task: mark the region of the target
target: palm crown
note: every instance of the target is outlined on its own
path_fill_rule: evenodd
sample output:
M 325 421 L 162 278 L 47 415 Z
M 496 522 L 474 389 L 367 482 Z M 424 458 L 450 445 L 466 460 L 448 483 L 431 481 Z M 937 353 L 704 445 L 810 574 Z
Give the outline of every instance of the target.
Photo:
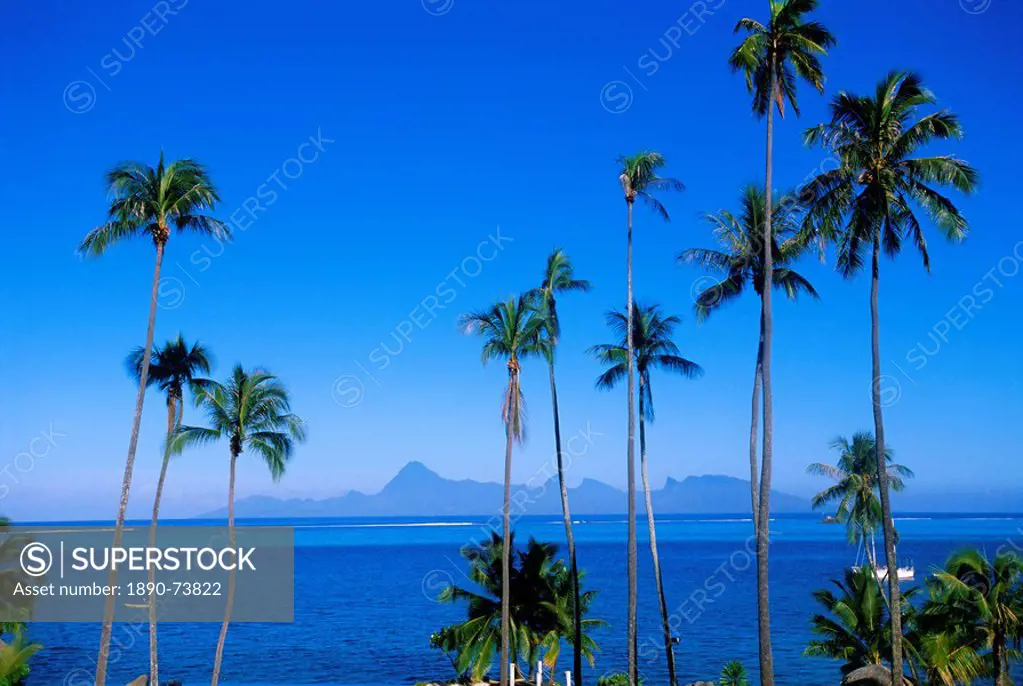
M 172 452 L 178 454 L 187 447 L 209 444 L 227 437 L 233 458 L 247 450 L 262 458 L 275 481 L 280 479 L 293 453 L 295 443 L 305 440 L 305 427 L 299 417 L 291 413 L 288 393 L 277 377 L 263 371 L 247 372 L 237 364 L 225 385 L 206 378 L 191 382 L 196 406 L 205 409 L 210 427 L 182 426 L 175 433 L 171 445 Z
M 830 447 L 839 452 L 839 464 L 812 463 L 807 468 L 808 473 L 833 479 L 835 484 L 814 496 L 811 502 L 812 507 L 817 508 L 838 501 L 837 518 L 847 524 L 849 539 L 854 542 L 860 536 L 874 532 L 882 522 L 881 505 L 876 494 L 878 486 L 878 472 L 875 441 L 872 433 L 858 432 L 853 435 L 852 441 L 840 436 L 831 441 Z M 888 465 L 886 477 L 891 490 L 898 492 L 905 488 L 905 479 L 914 477 L 912 470 L 894 462 L 893 450 L 886 447 L 885 456 Z
M 541 286 L 531 290 L 527 295 L 534 299 L 534 305 L 544 319 L 543 334 L 552 342 L 551 353 L 560 336 L 560 326 L 556 305 L 556 295 L 563 292 L 588 292 L 591 286 L 589 281 L 574 278 L 574 269 L 568 257 L 561 248 L 556 248 L 548 257 Z
M 703 375 L 703 370 L 699 365 L 681 356 L 679 349 L 672 339 L 675 327 L 682 321 L 676 316 L 663 316 L 658 305 L 644 305 L 636 302 L 633 307 L 635 315 L 633 319 L 633 338 L 635 353 L 635 366 L 640 379 L 640 391 L 644 406 L 644 418 L 653 421 L 654 417 L 650 373 L 654 369 L 663 369 L 691 379 Z M 606 390 L 614 388 L 628 374 L 628 354 L 626 346 L 627 314 L 615 309 L 607 314 L 607 324 L 621 339 L 618 343 L 593 346 L 589 351 L 608 369 L 597 378 L 596 387 Z
M 543 317 L 532 305 L 528 296 L 518 296 L 494 304 L 488 309 L 465 314 L 460 319 L 460 326 L 465 332 L 482 336 L 484 343 L 481 356 L 484 364 L 493 359 L 506 359 L 510 375 L 517 377 L 519 370 L 519 361 L 524 358 L 543 353 L 545 343 L 541 339 L 541 332 L 546 323 Z M 515 381 L 514 390 L 510 388 L 502 405 L 502 420 L 510 430 L 514 438 L 521 442 L 525 437 L 525 412 L 520 386 Z
M 181 232 L 188 231 L 221 239 L 230 239 L 230 230 L 223 222 L 204 214 L 204 210 L 212 209 L 220 199 L 204 167 L 190 158 L 165 164 L 162 152 L 157 167 L 152 167 L 140 162 L 123 162 L 111 169 L 106 176 L 109 193 L 112 198 L 107 222 L 89 232 L 79 247 L 79 253 L 88 256 L 100 256 L 110 245 L 125 239 L 147 234 L 158 247 L 168 241 L 171 225 Z
M 177 338 L 168 340 L 163 347 L 155 349 L 152 354 L 146 382 L 147 386 L 157 385 L 169 398 L 180 399 L 186 386 L 200 374 L 209 374 L 212 366 L 212 356 L 206 347 L 197 342 L 189 347 L 180 334 Z M 130 376 L 138 383 L 140 379 L 145 351 L 144 347 L 139 347 L 130 352 L 125 363 Z
M 818 58 L 837 42 L 832 34 L 819 22 L 804 20 L 805 15 L 817 8 L 818 0 L 770 0 L 770 18 L 767 26 L 753 19 L 743 18 L 736 24 L 735 33 L 744 31 L 748 34 L 730 56 L 729 64 L 733 71 L 744 72 L 748 91 L 753 95 L 753 111 L 759 116 L 767 115 L 770 103 L 775 104 L 780 114 L 784 115 L 784 109 L 786 100 L 798 116 L 799 110 L 796 92 L 797 77 L 806 81 L 819 92 L 823 92 L 824 82 L 823 68 Z M 771 93 L 772 81 L 775 85 L 775 92 Z
M 879 664 L 891 659 L 891 628 L 886 619 L 886 600 L 871 568 L 863 566 L 858 568 L 845 570 L 844 581 L 833 580 L 839 595 L 828 589 L 817 590 L 812 595 L 827 613 L 813 615 L 811 630 L 816 636 L 804 651 L 804 655 L 843 660 L 842 673 L 846 674 L 860 667 L 872 664 Z M 919 589 L 910 588 L 902 595 L 902 616 L 907 619 L 913 615 L 914 609 L 909 601 Z
M 890 257 L 899 253 L 904 239 L 911 239 L 920 252 L 925 268 L 930 269 L 927 243 L 914 206 L 922 207 L 949 240 L 963 240 L 968 228 L 966 220 L 949 198 L 934 189 L 933 184 L 947 185 L 967 194 L 975 190 L 979 174 L 968 164 L 949 155 L 914 157 L 915 152 L 933 141 L 962 138 L 962 129 L 956 116 L 946 109 L 914 119 L 920 107 L 935 104 L 935 96 L 924 87 L 918 74 L 892 71 L 879 83 L 873 96 L 858 96 L 842 92 L 834 98 L 831 107 L 832 121 L 809 129 L 804 136 L 808 144 L 818 144 L 835 152 L 840 160 L 839 168 L 820 175 L 807 185 L 807 194 L 815 199 L 805 221 L 807 230 L 838 242 L 838 267 L 843 276 L 852 276 L 864 265 L 864 253 L 877 239 Z
M 693 248 L 682 251 L 677 258 L 679 262 L 698 265 L 703 268 L 723 274 L 723 278 L 697 295 L 695 307 L 698 320 L 703 321 L 714 311 L 727 302 L 741 295 L 749 285 L 758 295 L 762 295 L 764 282 L 764 250 L 763 229 L 766 213 L 766 199 L 763 187 L 751 184 L 744 188 L 741 201 L 741 209 L 738 215 L 726 210 L 704 215 L 705 220 L 711 227 L 721 250 Z M 803 253 L 807 243 L 800 235 L 800 218 L 803 208 L 796 202 L 775 202 L 772 218 L 772 287 L 784 290 L 789 299 L 795 299 L 801 291 L 817 299 L 818 294 L 808 280 L 787 266 Z
M 665 220 L 669 220 L 669 215 L 665 207 L 651 194 L 655 191 L 668 190 L 684 191 L 684 184 L 676 179 L 659 176 L 658 172 L 666 165 L 664 157 L 659 153 L 652 151 L 642 151 L 632 156 L 622 156 L 617 159 L 620 169 L 619 179 L 627 202 L 632 204 L 638 196 Z

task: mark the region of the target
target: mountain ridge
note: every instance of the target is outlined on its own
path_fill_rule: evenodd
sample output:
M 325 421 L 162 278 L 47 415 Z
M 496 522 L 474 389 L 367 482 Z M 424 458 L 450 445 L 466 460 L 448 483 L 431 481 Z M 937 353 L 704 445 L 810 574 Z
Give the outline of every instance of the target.
M 281 499 L 266 495 L 255 495 L 238 500 L 235 505 L 235 517 L 250 518 L 291 517 L 358 517 L 476 515 L 500 512 L 503 500 L 503 485 L 496 482 L 483 482 L 470 479 L 455 480 L 442 477 L 417 459 L 405 464 L 375 495 L 354 490 L 338 496 L 321 499 L 303 498 Z M 650 491 L 654 511 L 665 514 L 734 514 L 751 513 L 749 481 L 724 475 L 686 476 L 682 481 L 668 476 L 662 488 Z M 573 515 L 625 514 L 627 492 L 593 478 L 584 478 L 577 487 L 569 488 L 569 498 Z M 556 476 L 542 482 L 512 485 L 512 510 L 517 515 L 528 514 L 547 515 L 561 513 L 560 492 Z M 808 499 L 772 490 L 772 512 L 811 512 Z M 226 507 L 199 515 L 203 518 L 221 518 L 226 516 Z

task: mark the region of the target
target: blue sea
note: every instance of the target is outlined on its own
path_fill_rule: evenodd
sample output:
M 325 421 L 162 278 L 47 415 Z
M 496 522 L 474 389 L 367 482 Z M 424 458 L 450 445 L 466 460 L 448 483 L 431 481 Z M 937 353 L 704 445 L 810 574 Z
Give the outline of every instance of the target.
M 425 519 L 309 519 L 244 521 L 240 523 L 295 526 L 295 620 L 293 624 L 235 624 L 228 633 L 222 682 L 229 685 L 340 684 L 347 686 L 409 686 L 417 681 L 446 679 L 452 674 L 446 657 L 428 646 L 430 632 L 464 618 L 464 606 L 436 603 L 436 595 L 447 582 L 465 583 L 460 547 L 486 538 L 489 515 Z M 726 660 L 740 659 L 755 677 L 757 660 L 752 522 L 748 516 L 660 516 L 656 524 L 667 598 L 681 643 L 675 649 L 682 682 L 715 678 Z M 810 635 L 809 617 L 817 608 L 810 591 L 826 586 L 854 561 L 856 550 L 846 543 L 844 526 L 819 524 L 819 516 L 777 516 L 771 521 L 771 615 L 777 683 L 830 686 L 840 682 L 837 662 L 801 657 Z M 626 669 L 626 522 L 624 517 L 578 517 L 575 528 L 580 566 L 586 570 L 585 587 L 599 590 L 590 616 L 606 620 L 611 626 L 593 633 L 602 650 L 588 678 Z M 914 515 L 896 516 L 901 538 L 899 561 L 914 561 L 917 585 L 954 550 L 975 545 L 993 556 L 1002 545 L 1023 549 L 1023 515 Z M 46 647 L 33 661 L 30 686 L 91 684 L 100 626 L 85 624 L 33 624 L 31 637 Z M 179 679 L 187 686 L 208 684 L 219 624 L 160 624 L 161 677 Z M 640 668 L 650 686 L 667 681 L 645 522 L 640 521 Z M 115 625 L 110 684 L 122 684 L 148 671 L 148 639 L 145 625 Z M 563 542 L 563 523 L 557 516 L 523 516 L 515 522 L 516 537 Z M 558 671 L 571 668 L 571 650 L 564 649 Z M 173 524 L 213 524 L 198 519 Z

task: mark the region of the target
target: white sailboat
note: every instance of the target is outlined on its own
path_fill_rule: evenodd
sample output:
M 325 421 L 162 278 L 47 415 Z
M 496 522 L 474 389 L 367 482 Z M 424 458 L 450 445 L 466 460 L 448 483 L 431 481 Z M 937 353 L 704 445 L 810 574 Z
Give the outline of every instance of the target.
M 871 550 L 867 551 L 865 543 L 865 538 L 861 537 L 860 545 L 858 549 L 856 564 L 851 568 L 858 572 L 865 561 L 873 570 L 876 578 L 880 581 L 887 581 L 889 576 L 887 566 L 879 566 L 877 563 L 876 547 L 874 533 L 871 531 Z M 912 561 L 908 561 L 905 566 L 898 566 L 896 572 L 898 581 L 908 581 L 914 579 L 915 571 Z

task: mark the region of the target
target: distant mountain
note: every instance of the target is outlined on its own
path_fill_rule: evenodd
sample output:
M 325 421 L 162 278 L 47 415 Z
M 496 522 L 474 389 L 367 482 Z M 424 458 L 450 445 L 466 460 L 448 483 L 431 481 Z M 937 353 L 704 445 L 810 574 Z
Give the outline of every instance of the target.
M 500 511 L 503 498 L 503 487 L 500 483 L 444 479 L 417 460 L 409 463 L 379 492 L 371 495 L 354 490 L 342 496 L 324 499 L 279 499 L 268 496 L 253 496 L 239 500 L 235 505 L 236 516 L 249 518 L 294 517 L 489 515 Z M 738 514 L 751 512 L 749 481 L 725 476 L 697 476 L 679 481 L 669 477 L 663 488 L 652 491 L 654 511 L 665 514 Z M 621 514 L 626 511 L 626 492 L 593 479 L 584 479 L 577 488 L 568 489 L 573 515 Z M 512 487 L 512 514 L 551 515 L 561 513 L 558 483 L 556 478 Z M 772 490 L 772 512 L 810 512 L 808 500 Z M 201 516 L 212 518 L 226 517 L 226 507 Z M 641 513 L 643 509 L 641 499 L 637 506 Z

